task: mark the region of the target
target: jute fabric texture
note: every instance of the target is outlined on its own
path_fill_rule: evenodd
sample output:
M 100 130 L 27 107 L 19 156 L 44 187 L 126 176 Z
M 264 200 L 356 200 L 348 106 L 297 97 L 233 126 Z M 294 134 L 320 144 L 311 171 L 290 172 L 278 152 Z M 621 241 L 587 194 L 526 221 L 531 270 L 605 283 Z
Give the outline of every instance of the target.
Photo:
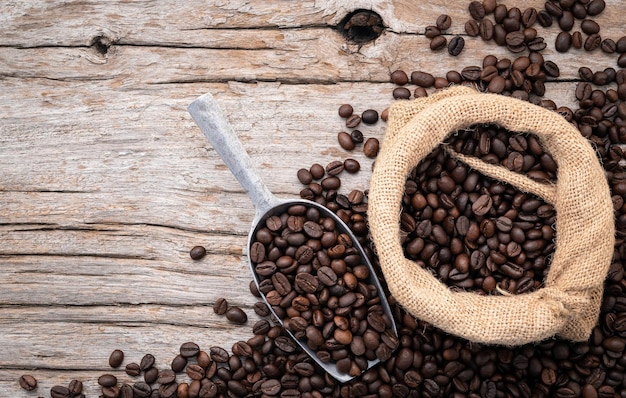
M 372 236 L 386 282 L 394 298 L 413 315 L 447 332 L 474 342 L 512 346 L 538 341 L 555 336 L 574 341 L 586 341 L 597 321 L 603 292 L 603 284 L 612 259 L 614 240 L 613 210 L 609 188 L 602 168 L 592 147 L 579 131 L 558 114 L 526 102 L 499 95 L 479 93 L 468 87 L 453 87 L 426 98 L 396 102 L 390 108 L 387 131 L 376 161 L 370 185 L 368 215 Z M 512 185 L 521 191 L 535 194 L 554 205 L 556 212 L 556 235 L 555 250 L 542 288 L 527 294 L 496 294 L 483 296 L 470 292 L 454 292 L 417 264 L 404 256 L 400 241 L 399 220 L 405 181 L 411 170 L 452 132 L 478 124 L 496 124 L 510 131 L 534 133 L 545 150 L 552 155 L 558 166 L 556 185 L 540 183 L 498 165 L 487 164 L 476 158 L 458 154 L 450 148 L 445 148 L 449 153 L 485 175 Z

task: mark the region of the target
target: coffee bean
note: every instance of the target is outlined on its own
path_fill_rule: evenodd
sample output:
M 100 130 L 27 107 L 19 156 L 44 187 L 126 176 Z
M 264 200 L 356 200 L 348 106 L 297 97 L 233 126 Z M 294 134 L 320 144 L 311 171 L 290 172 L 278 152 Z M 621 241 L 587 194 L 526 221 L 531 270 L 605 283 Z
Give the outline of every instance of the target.
M 119 396 L 121 398 L 133 398 L 134 396 L 134 392 L 132 386 L 129 384 L 125 383 L 120 387 Z
M 553 22 L 552 16 L 548 12 L 544 10 L 539 10 L 537 16 L 537 20 L 541 26 L 546 28 L 551 26 Z
M 576 49 L 578 49 L 582 48 L 583 43 L 581 31 L 576 31 L 572 33 L 572 47 Z
M 190 251 L 190 257 L 194 260 L 199 260 L 203 258 L 206 254 L 206 249 L 202 246 L 194 246 Z
M 166 398 L 175 398 L 177 393 L 178 387 L 179 386 L 175 383 L 169 383 L 171 384 L 160 385 L 158 391 L 159 397 Z
M 369 137 L 365 142 L 363 148 L 364 155 L 369 158 L 374 158 L 378 155 L 379 149 L 380 143 L 379 145 L 379 140 L 373 137 Z
M 464 28 L 467 35 L 471 37 L 477 37 L 480 33 L 480 29 L 479 24 L 476 20 L 472 19 L 470 19 L 465 23 Z
M 228 320 L 234 323 L 241 324 L 243 324 L 247 322 L 247 316 L 245 312 L 240 308 L 236 306 L 230 306 L 225 314 L 225 315 Z
M 439 30 L 443 31 L 449 29 L 451 25 L 452 21 L 449 15 L 443 14 L 438 17 L 436 21 L 436 25 Z
M 599 15 L 604 9 L 605 7 L 605 1 L 603 0 L 591 0 L 587 5 L 587 11 L 588 15 L 593 16 Z
M 403 87 L 399 87 L 395 89 L 394 89 L 392 94 L 394 99 L 409 99 L 411 95 L 411 93 L 409 89 Z
M 470 2 L 468 9 L 471 17 L 476 20 L 480 20 L 484 18 L 486 13 L 482 2 L 474 0 L 474 1 Z
M 492 206 L 492 200 L 490 196 L 485 194 L 480 196 L 472 205 L 472 211 L 478 216 L 483 216 L 487 214 L 491 210 Z
M 228 308 L 228 303 L 226 299 L 224 298 L 218 298 L 215 302 L 213 306 L 213 310 L 215 314 L 220 315 L 224 315 L 226 312 Z M 263 249 L 264 251 L 264 246 Z
M 442 32 L 441 31 L 437 26 L 434 26 L 430 25 L 425 28 L 425 37 L 431 39 L 437 36 L 440 36 Z
M 411 81 L 412 83 L 421 87 L 427 88 L 432 86 L 433 85 L 435 80 L 434 76 L 429 73 L 420 71 L 415 71 L 411 73 Z
M 200 349 L 198 345 L 196 343 L 192 342 L 186 342 L 181 345 L 179 350 L 181 355 L 186 358 L 189 358 L 194 357 L 199 353 Z
M 361 116 L 361 120 L 366 124 L 370 124 L 368 125 L 374 124 L 378 121 L 379 117 L 377 110 L 369 109 L 363 112 Z
M 433 38 L 430 43 L 430 49 L 433 51 L 437 51 L 442 49 L 446 47 L 447 43 L 447 39 L 445 36 L 441 35 Z M 434 85 L 434 80 L 433 83 Z
M 352 115 L 354 110 L 352 106 L 348 104 L 344 104 L 339 107 L 338 112 L 339 116 L 346 119 Z
M 537 10 L 534 8 L 526 8 L 522 14 L 521 20 L 523 25 L 528 28 L 529 27 L 533 26 L 537 20 L 538 16 Z
M 72 396 L 71 395 L 68 388 L 64 386 L 59 385 L 55 385 L 50 389 L 51 398 L 69 398 Z
M 590 19 L 586 19 L 582 21 L 581 25 L 581 29 L 585 34 L 590 35 L 594 34 L 599 33 L 600 29 L 600 27 L 598 23 Z
M 448 50 L 449 54 L 453 56 L 457 56 L 460 54 L 464 47 L 465 42 L 462 36 L 455 36 L 450 42 L 448 46 Z
M 147 383 L 141 382 L 136 382 L 138 383 L 134 383 L 132 387 L 135 397 L 142 398 L 149 398 L 152 390 L 151 387 Z
M 155 367 L 150 367 L 144 370 L 144 381 L 148 384 L 153 384 L 157 381 L 159 372 L 157 368 Z
M 602 41 L 600 45 L 601 50 L 605 53 L 610 54 L 614 53 L 616 50 L 616 43 L 612 39 L 608 38 L 603 40 Z
M 130 363 L 126 365 L 125 370 L 126 374 L 130 376 L 134 377 L 138 376 L 141 372 L 141 368 L 139 364 L 135 363 Z
M 593 34 L 588 36 L 584 43 L 584 49 L 587 51 L 593 51 L 600 47 L 602 40 L 600 35 L 598 34 Z
M 114 375 L 108 374 L 104 374 L 98 378 L 98 384 L 99 384 L 104 387 L 109 387 L 113 386 L 117 384 L 117 379 Z
M 124 354 L 123 351 L 119 350 L 114 350 L 110 355 L 109 359 L 109 363 L 110 367 L 114 368 L 118 368 L 122 363 L 124 358 Z
M 575 20 L 575 19 L 571 11 L 567 10 L 564 10 L 558 20 L 559 27 L 560 27 L 562 31 L 567 31 L 569 32 L 573 27 Z
M 21 377 L 20 375 L 19 383 L 21 388 L 27 391 L 31 391 L 37 388 L 37 380 L 31 375 L 22 375 Z
M 402 86 L 406 85 L 408 83 L 409 79 L 406 73 L 402 70 L 396 70 L 391 73 L 390 77 L 392 82 L 397 85 Z
M 353 114 L 347 118 L 345 123 L 346 127 L 350 128 L 354 128 L 358 126 L 361 122 L 361 117 Z
M 493 39 L 495 28 L 492 22 L 488 19 L 484 19 L 480 21 L 479 26 L 479 33 L 482 39 L 483 40 L 488 41 Z

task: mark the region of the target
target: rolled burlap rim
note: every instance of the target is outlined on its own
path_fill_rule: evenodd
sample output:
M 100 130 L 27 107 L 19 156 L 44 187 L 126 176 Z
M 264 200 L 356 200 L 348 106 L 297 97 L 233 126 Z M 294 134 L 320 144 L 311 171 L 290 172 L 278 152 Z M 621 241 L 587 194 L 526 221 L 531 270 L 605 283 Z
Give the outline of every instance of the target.
M 395 102 L 390 109 L 387 132 L 375 165 L 370 185 L 368 215 L 372 237 L 389 290 L 398 302 L 413 315 L 447 332 L 474 342 L 505 345 L 520 345 L 556 336 L 575 341 L 586 341 L 597 321 L 603 292 L 603 285 L 613 255 L 614 237 L 613 209 L 608 184 L 593 148 L 581 134 L 559 114 L 520 100 L 493 94 L 483 94 L 466 87 L 452 87 L 426 98 Z M 540 183 L 498 165 L 487 164 L 476 158 L 461 155 L 448 148 L 449 152 L 471 167 L 490 177 L 510 184 L 522 191 L 535 194 L 554 205 L 556 212 L 556 235 L 555 250 L 542 288 L 530 293 L 515 295 L 480 295 L 470 292 L 454 292 L 417 264 L 404 256 L 400 241 L 399 220 L 405 183 L 410 171 L 452 132 L 478 124 L 496 124 L 513 132 L 535 133 L 543 147 L 558 164 L 556 185 Z

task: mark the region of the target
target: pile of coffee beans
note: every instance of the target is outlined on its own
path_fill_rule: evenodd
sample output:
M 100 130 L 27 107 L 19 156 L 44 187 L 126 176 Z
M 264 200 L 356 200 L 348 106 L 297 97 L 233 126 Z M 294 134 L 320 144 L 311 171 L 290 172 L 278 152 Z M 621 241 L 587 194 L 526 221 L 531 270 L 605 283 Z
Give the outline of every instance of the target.
M 297 339 L 305 343 L 322 362 L 334 365 L 339 373 L 357 376 L 369 367 L 369 361 L 378 360 L 387 361 L 399 343 L 393 328 L 392 320 L 381 305 L 381 292 L 372 281 L 373 277 L 349 235 L 341 232 L 333 218 L 323 216 L 317 208 L 295 203 L 287 208 L 285 213 L 270 216 L 259 225 L 250 248 L 250 257 L 259 285 L 259 290 L 288 331 Z

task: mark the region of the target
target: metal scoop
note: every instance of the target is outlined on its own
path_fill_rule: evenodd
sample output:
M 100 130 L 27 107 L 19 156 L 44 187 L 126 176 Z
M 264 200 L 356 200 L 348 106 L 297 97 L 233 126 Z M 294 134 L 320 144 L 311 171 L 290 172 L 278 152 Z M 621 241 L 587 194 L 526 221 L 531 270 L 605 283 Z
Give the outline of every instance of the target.
M 248 238 L 248 253 L 253 242 L 255 234 L 262 222 L 273 215 L 279 215 L 285 213 L 290 206 L 299 204 L 318 209 L 321 216 L 332 218 L 339 230 L 349 236 L 362 259 L 362 263 L 369 268 L 369 278 L 367 282 L 376 286 L 380 299 L 380 304 L 391 321 L 391 329 L 397 337 L 397 331 L 389 304 L 367 256 L 349 227 L 335 214 L 324 206 L 311 201 L 300 199 L 279 199 L 270 192 L 255 169 L 250 158 L 211 94 L 206 94 L 193 101 L 187 109 L 204 134 L 243 188 L 255 206 L 256 212 Z M 320 366 L 339 382 L 346 382 L 355 377 L 339 372 L 333 362 L 323 362 L 305 342 L 297 339 L 291 331 L 286 329 L 293 339 Z M 260 281 L 252 263 L 248 257 L 248 263 L 258 288 Z M 368 369 L 380 362 L 379 358 L 368 362 Z M 272 311 L 278 321 L 282 324 L 282 320 Z M 262 293 L 263 300 L 267 302 L 265 297 Z

